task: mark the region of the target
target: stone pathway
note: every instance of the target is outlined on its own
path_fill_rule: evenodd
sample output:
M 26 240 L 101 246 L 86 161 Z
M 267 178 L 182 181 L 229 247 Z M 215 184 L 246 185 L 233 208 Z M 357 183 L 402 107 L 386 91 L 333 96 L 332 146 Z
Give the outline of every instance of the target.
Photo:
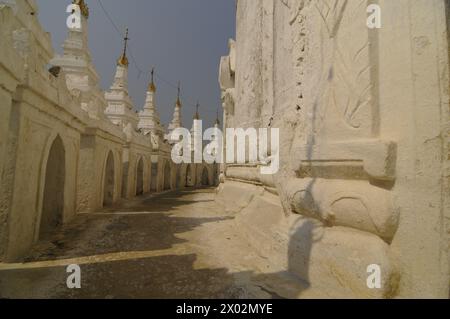
M 262 274 L 269 266 L 264 258 L 258 257 L 237 232 L 232 216 L 227 216 L 214 200 L 214 189 L 201 189 L 144 197 L 125 202 L 119 207 L 111 208 L 95 214 L 82 214 L 48 240 L 38 243 L 23 264 L 0 264 L 0 298 L 279 298 L 277 294 L 266 288 Z M 81 268 L 81 289 L 68 289 L 66 285 L 67 276 L 66 267 L 71 264 L 78 264 Z

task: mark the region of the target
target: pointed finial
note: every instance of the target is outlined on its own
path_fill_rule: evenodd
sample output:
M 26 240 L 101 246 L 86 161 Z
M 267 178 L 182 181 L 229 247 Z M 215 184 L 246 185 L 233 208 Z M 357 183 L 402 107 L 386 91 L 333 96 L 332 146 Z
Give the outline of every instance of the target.
M 194 117 L 194 120 L 200 120 L 199 109 L 200 105 L 199 101 L 197 101 L 196 108 L 196 113 Z
M 216 119 L 215 123 L 216 125 L 220 125 L 219 114 L 219 108 L 217 108 L 216 115 Z
M 150 92 L 154 92 L 152 93 L 156 92 L 156 87 L 154 81 L 154 66 L 151 71 L 151 82 L 148 89 L 149 91 Z
M 118 65 L 124 66 L 128 66 L 129 64 L 128 59 L 126 55 L 128 42 L 130 40 L 128 36 L 129 35 L 129 31 L 127 27 L 126 29 L 126 33 L 124 39 L 124 47 L 122 55 L 119 59 L 118 61 Z
M 127 46 L 129 38 L 128 37 L 129 33 L 129 29 L 127 27 L 126 29 L 126 33 L 124 39 L 124 45 L 123 56 L 126 56 Z
M 181 99 L 181 84 L 179 80 L 178 84 L 177 93 L 178 91 L 177 96 L 177 100 L 176 105 L 180 107 L 182 106 Z

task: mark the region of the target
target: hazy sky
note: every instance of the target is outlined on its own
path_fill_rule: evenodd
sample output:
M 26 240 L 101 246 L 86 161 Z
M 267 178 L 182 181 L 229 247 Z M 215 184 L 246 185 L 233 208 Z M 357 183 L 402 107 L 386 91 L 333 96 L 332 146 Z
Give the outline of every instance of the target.
M 147 71 L 153 66 L 162 77 L 174 84 L 181 80 L 184 106 L 183 111 L 183 126 L 190 128 L 197 98 L 201 103 L 200 113 L 208 125 L 212 124 L 216 116 L 216 111 L 220 104 L 220 89 L 218 83 L 218 71 L 220 57 L 228 52 L 227 43 L 229 38 L 235 38 L 235 0 L 101 0 L 102 4 L 120 29 L 129 28 L 130 46 L 133 54 L 140 68 Z M 89 44 L 95 66 L 101 77 L 101 87 L 108 90 L 112 82 L 116 66 L 116 62 L 121 53 L 123 43 L 120 36 L 111 24 L 102 10 L 98 0 L 86 0 L 90 9 L 89 28 Z M 51 33 L 55 51 L 61 53 L 61 47 L 67 34 L 65 9 L 71 0 L 37 0 L 39 7 L 39 18 L 45 29 Z M 171 120 L 177 91 L 157 78 L 157 104 L 163 124 L 167 124 Z M 138 78 L 139 74 L 130 58 L 129 84 L 130 94 L 137 110 L 142 109 L 149 80 L 148 76 L 142 75 Z

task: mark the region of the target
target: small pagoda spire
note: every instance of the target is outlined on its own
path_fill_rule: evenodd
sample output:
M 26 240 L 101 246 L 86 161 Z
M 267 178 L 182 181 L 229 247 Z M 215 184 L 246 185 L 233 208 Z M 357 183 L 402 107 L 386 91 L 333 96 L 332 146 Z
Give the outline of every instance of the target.
M 194 116 L 194 120 L 200 120 L 200 116 L 199 111 L 200 104 L 197 100 L 196 108 L 196 112 Z
M 138 128 L 147 136 L 150 132 L 154 135 L 162 137 L 164 133 L 161 124 L 160 117 L 157 110 L 156 103 L 156 86 L 154 82 L 154 68 L 152 68 L 151 75 L 151 83 L 149 84 L 145 102 L 143 109 L 139 114 L 139 119 Z
M 156 86 L 154 82 L 154 68 L 152 68 L 151 75 L 151 83 L 149 84 L 148 91 L 151 92 L 155 93 L 156 91 Z
M 219 113 L 219 109 L 217 109 L 216 116 L 215 126 L 218 126 L 216 127 L 220 126 Z
M 182 106 L 181 99 L 181 84 L 179 80 L 178 84 L 177 93 L 178 91 L 177 96 L 177 98 L 176 105 L 180 107 Z
M 174 114 L 173 115 L 173 119 L 168 128 L 168 131 L 171 132 L 176 129 L 181 127 L 182 126 L 181 113 L 181 109 L 182 105 L 180 97 L 181 97 L 181 86 L 179 81 L 178 83 L 178 91 L 177 100 L 175 104 Z
M 129 35 L 129 31 L 127 27 L 126 29 L 126 33 L 124 39 L 124 46 L 122 55 L 119 59 L 118 61 L 118 65 L 128 67 L 129 63 L 128 59 L 126 54 L 127 52 L 128 41 L 130 40 L 128 36 Z

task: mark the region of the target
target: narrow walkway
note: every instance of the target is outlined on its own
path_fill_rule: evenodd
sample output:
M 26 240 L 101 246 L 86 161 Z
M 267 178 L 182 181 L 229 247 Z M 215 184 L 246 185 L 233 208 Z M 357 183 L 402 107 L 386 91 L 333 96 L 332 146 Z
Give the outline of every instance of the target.
M 257 256 L 235 230 L 233 217 L 225 215 L 214 200 L 214 189 L 202 189 L 144 197 L 125 202 L 119 207 L 92 214 L 82 214 L 48 240 L 38 243 L 24 264 L 0 264 L 0 298 L 273 298 L 278 296 L 264 288 L 262 283 L 256 279 L 266 265 L 264 259 Z M 78 264 L 81 268 L 81 289 L 68 289 L 66 285 L 67 276 L 66 267 L 71 264 Z

